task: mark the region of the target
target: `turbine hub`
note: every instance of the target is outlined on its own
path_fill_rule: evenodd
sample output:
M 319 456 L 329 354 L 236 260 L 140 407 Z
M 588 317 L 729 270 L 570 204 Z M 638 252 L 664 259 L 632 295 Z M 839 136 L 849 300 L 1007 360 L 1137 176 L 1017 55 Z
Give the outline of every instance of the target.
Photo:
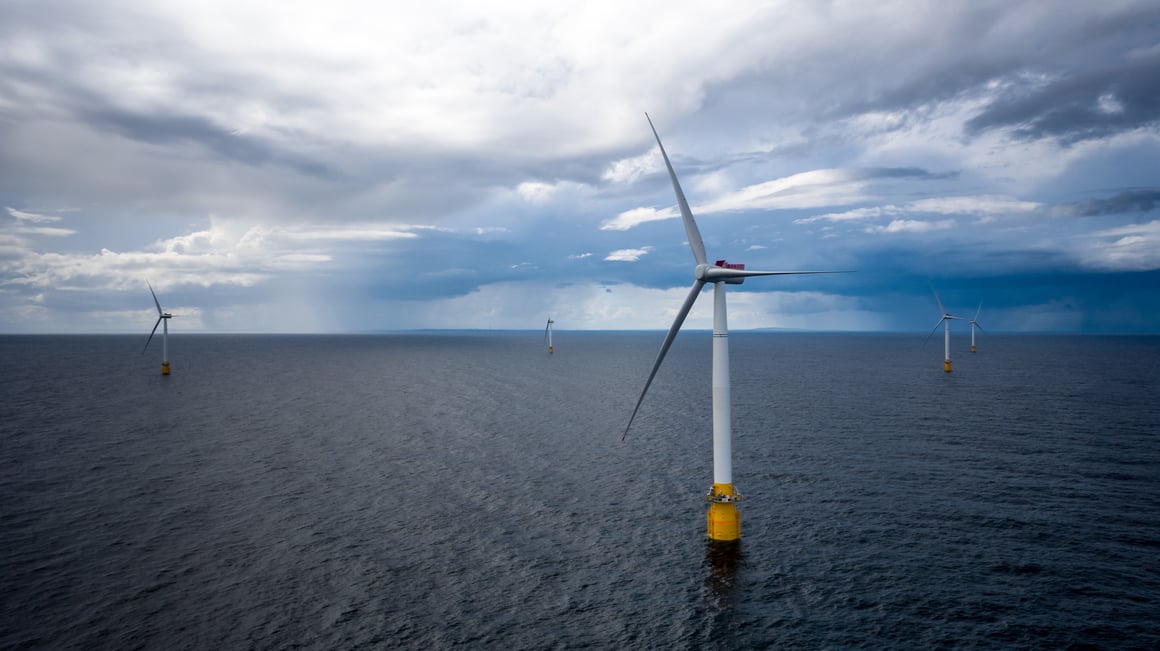
M 697 280 L 704 282 L 724 282 L 728 284 L 741 284 L 745 277 L 745 265 L 740 263 L 728 263 L 724 260 L 717 260 L 715 264 L 699 264 L 695 269 L 695 276 Z

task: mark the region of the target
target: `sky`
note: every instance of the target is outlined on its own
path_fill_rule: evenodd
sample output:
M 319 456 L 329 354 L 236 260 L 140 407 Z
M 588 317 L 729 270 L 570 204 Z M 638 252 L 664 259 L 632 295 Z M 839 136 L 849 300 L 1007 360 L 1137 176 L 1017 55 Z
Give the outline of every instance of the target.
M 761 270 L 854 270 L 850 274 L 760 277 L 728 288 L 731 329 L 930 332 L 940 315 L 933 289 L 951 313 L 978 318 L 988 332 L 1160 332 L 1160 6 L 1155 0 L 1043 1 L 731 2 L 723 9 L 704 2 L 384 2 L 265 0 L 1 0 L 0 5 L 0 333 L 147 333 L 158 317 L 146 282 L 152 284 L 177 333 L 333 333 L 428 329 L 542 329 L 550 313 L 557 331 L 667 329 L 692 285 L 694 262 L 663 161 L 645 115 L 656 125 L 700 228 L 709 256 Z M 711 328 L 712 300 L 702 295 L 684 327 Z

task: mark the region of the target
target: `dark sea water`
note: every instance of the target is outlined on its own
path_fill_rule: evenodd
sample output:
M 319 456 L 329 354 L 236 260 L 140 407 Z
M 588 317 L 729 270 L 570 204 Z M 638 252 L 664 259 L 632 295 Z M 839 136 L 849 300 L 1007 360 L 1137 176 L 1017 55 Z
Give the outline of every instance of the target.
M 700 331 L 679 336 L 624 444 L 620 437 L 663 334 L 558 332 L 548 357 L 540 333 L 352 336 L 171 336 L 172 376 L 160 376 L 160 349 L 139 356 L 144 337 L 0 337 L 0 648 L 9 649 L 574 649 L 847 649 L 1160 649 L 1160 337 L 979 336 L 979 353 L 968 354 L 965 335 L 953 338 L 954 373 L 942 372 L 942 343 L 915 335 L 732 334 L 734 481 L 744 495 L 740 547 L 707 545 L 703 495 L 711 483 L 710 336 Z

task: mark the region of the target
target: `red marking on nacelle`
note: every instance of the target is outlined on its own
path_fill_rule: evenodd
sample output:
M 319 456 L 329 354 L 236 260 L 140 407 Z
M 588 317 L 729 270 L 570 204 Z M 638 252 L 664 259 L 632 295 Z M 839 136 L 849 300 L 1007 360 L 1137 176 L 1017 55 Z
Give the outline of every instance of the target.
M 729 269 L 740 270 L 745 270 L 745 263 L 728 263 L 723 259 L 715 261 L 715 266 Z

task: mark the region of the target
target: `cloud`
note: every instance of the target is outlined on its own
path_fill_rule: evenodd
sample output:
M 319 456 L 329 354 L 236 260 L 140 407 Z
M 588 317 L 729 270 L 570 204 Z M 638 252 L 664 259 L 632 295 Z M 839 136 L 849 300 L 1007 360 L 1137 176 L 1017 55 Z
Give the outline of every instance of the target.
M 1040 203 L 999 196 L 985 195 L 981 196 L 967 196 L 941 197 L 919 200 L 909 204 L 910 211 L 917 212 L 944 214 L 975 215 L 1004 215 L 1030 213 L 1040 209 Z
M 603 259 L 607 261 L 626 262 L 637 262 L 642 257 L 654 249 L 650 245 L 642 248 L 628 249 L 621 249 L 613 251 Z
M 615 218 L 601 222 L 600 230 L 614 230 L 625 231 L 644 223 L 668 219 L 679 216 L 679 212 L 674 208 L 659 210 L 649 207 L 633 208 L 619 214 Z
M 852 221 L 864 221 L 884 217 L 894 218 L 907 215 L 926 214 L 957 215 L 970 215 L 987 218 L 997 216 L 1007 216 L 1029 214 L 1041 209 L 1039 202 L 1019 200 L 1007 197 L 985 195 L 981 196 L 946 196 L 918 200 L 902 205 L 869 206 L 836 213 L 828 213 L 794 220 L 794 224 L 806 224 L 821 221 L 841 222 Z M 930 230 L 929 226 L 918 226 L 919 222 L 894 219 L 888 227 L 873 227 L 867 232 L 888 232 Z M 953 221 L 944 219 L 937 228 L 947 228 Z
M 1066 143 L 1110 136 L 1114 133 L 1144 128 L 1156 128 L 1160 120 L 1160 51 L 1150 51 L 1109 64 L 1073 72 L 1058 73 L 1040 79 L 1014 78 L 1002 88 L 996 100 L 964 125 L 967 133 L 973 135 L 994 129 L 1005 129 L 1018 139 L 1057 138 Z
M 884 206 L 864 207 L 836 213 L 828 213 L 794 220 L 794 224 L 806 224 L 821 221 L 832 221 L 836 222 L 849 221 L 858 221 L 885 216 L 891 216 L 905 213 L 911 210 L 891 205 Z
M 690 208 L 696 216 L 723 212 L 753 210 L 785 210 L 849 204 L 868 200 L 874 197 L 868 189 L 870 183 L 880 180 L 907 179 L 917 180 L 946 178 L 947 175 L 932 174 L 918 168 L 858 168 L 854 169 L 818 169 L 722 192 L 717 197 Z M 643 223 L 679 217 L 679 213 L 675 207 L 658 210 L 646 207 L 625 211 L 613 219 L 602 223 L 601 228 L 605 230 L 628 230 Z M 806 223 L 805 219 L 796 223 Z
M 925 233 L 937 230 L 943 230 L 953 228 L 956 224 L 955 220 L 951 219 L 932 221 L 911 220 L 901 219 L 896 219 L 884 226 L 871 226 L 866 228 L 866 232 L 871 233 Z
M 8 235 L 8 242 L 12 245 L 20 247 L 27 247 L 27 242 L 21 236 L 67 237 L 76 234 L 75 230 L 68 228 L 41 225 L 60 221 L 60 217 L 45 215 L 23 211 L 8 207 L 7 212 L 17 221 L 8 223 L 0 222 L 0 235 Z
M 1083 237 L 1085 244 L 1090 243 L 1081 255 L 1085 264 L 1098 269 L 1118 271 L 1148 271 L 1160 269 L 1160 219 L 1142 224 L 1131 224 L 1102 230 Z
M 688 251 L 664 165 L 643 113 L 649 111 L 671 155 L 714 258 L 756 249 L 776 267 L 888 269 L 897 276 L 859 291 L 891 293 L 955 259 L 954 272 L 965 283 L 1019 272 L 1106 274 L 1150 267 L 1153 232 L 1123 222 L 1155 211 L 1155 163 L 1160 157 L 1155 29 L 1160 7 L 1148 0 L 1107 3 L 890 3 L 740 2 L 725 13 L 712 6 L 597 1 L 570 5 L 439 2 L 407 10 L 344 0 L 327 3 L 123 1 L 113 11 L 97 0 L 10 0 L 0 12 L 0 202 L 0 302 L 0 330 L 22 315 L 90 314 L 96 328 L 136 311 L 145 275 L 177 297 L 178 306 L 199 310 L 206 328 L 237 328 L 250 307 L 285 316 L 257 322 L 272 328 L 388 328 L 397 320 L 462 323 L 470 316 L 417 309 L 421 299 L 455 310 L 472 310 L 476 293 L 516 302 L 532 287 L 563 287 L 582 278 L 599 279 L 620 297 L 676 288 L 678 305 L 687 289 Z M 628 301 L 608 310 L 590 303 L 609 324 L 654 319 L 651 303 Z M 1048 215 L 1109 216 L 1098 220 L 1048 220 Z M 99 292 L 100 309 L 84 301 Z
M 1078 202 L 1063 203 L 1057 206 L 1057 212 L 1061 215 L 1082 217 L 1121 214 L 1139 212 L 1152 212 L 1160 202 L 1160 190 L 1152 189 L 1142 189 L 1122 192 L 1110 197 Z
M 855 171 L 839 169 L 818 169 L 748 186 L 726 194 L 697 207 L 694 212 L 698 214 L 707 214 L 716 212 L 761 209 L 766 210 L 841 205 L 865 200 L 867 196 L 864 192 L 865 182 L 868 177 Z
M 6 211 L 13 217 L 24 222 L 39 223 L 50 223 L 60 221 L 61 217 L 45 215 L 18 210 L 7 206 Z

